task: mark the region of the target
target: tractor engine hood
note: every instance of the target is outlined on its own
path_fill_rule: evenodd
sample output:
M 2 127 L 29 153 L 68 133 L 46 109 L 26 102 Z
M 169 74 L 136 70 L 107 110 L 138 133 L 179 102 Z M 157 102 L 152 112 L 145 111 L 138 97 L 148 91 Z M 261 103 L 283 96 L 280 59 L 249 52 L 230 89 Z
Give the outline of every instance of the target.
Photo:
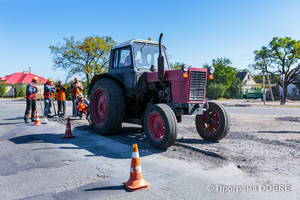
M 164 82 L 171 82 L 172 98 L 172 103 L 204 103 L 205 101 L 206 86 L 207 74 L 207 70 L 200 68 L 191 68 L 186 72 L 180 69 L 176 70 L 166 70 L 165 75 Z M 158 78 L 158 72 L 148 72 L 146 77 L 147 82 L 158 82 L 162 81 Z

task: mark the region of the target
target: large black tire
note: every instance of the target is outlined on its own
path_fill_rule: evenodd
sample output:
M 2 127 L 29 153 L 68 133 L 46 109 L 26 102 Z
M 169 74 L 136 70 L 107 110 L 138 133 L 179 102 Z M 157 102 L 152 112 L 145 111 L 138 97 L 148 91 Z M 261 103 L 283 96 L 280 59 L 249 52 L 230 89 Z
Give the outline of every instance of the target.
M 124 97 L 123 92 L 119 84 L 112 80 L 108 78 L 104 78 L 97 81 L 93 87 L 91 92 L 90 115 L 91 122 L 94 130 L 99 134 L 104 135 L 113 134 L 120 130 L 122 124 L 124 119 L 125 112 L 125 108 Z
M 163 149 L 167 148 L 171 146 L 175 143 L 177 136 L 177 123 L 175 115 L 171 108 L 168 105 L 164 104 L 156 104 L 149 107 L 145 114 L 143 123 L 144 125 L 144 130 L 146 134 L 148 140 L 151 145 L 155 148 L 159 149 Z
M 210 124 L 205 123 L 206 119 L 205 115 L 207 114 L 204 111 L 203 115 L 196 115 L 195 121 L 196 127 L 197 130 L 200 136 L 205 140 L 214 142 L 222 139 L 228 134 L 230 127 L 230 117 L 228 112 L 221 104 L 214 102 L 208 102 L 210 111 L 209 117 L 212 119 L 212 123 Z

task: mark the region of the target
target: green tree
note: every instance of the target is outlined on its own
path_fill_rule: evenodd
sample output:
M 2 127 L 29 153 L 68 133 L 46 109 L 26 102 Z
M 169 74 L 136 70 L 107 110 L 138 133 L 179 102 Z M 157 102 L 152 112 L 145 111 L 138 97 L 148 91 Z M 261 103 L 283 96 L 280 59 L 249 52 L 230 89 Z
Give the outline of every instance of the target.
M 236 71 L 241 72 L 248 72 L 248 69 L 239 69 Z
M 23 97 L 26 98 L 26 88 L 27 84 L 23 83 L 21 89 L 19 91 L 18 95 L 19 97 Z
M 234 88 L 239 88 L 240 86 L 241 85 L 237 86 L 237 85 L 232 86 L 233 83 L 238 84 L 239 84 L 236 77 L 238 71 L 236 68 L 229 66 L 233 63 L 227 58 L 218 58 L 212 60 L 212 65 L 215 69 L 215 71 L 213 74 L 213 80 L 208 79 L 207 82 L 207 93 L 210 93 L 209 88 L 210 84 L 222 84 L 222 88 L 225 87 L 225 91 L 222 95 L 221 97 L 225 96 L 227 98 L 234 98 L 237 94 L 238 93 L 233 93 L 234 91 L 238 92 L 239 91 Z M 210 65 L 209 65 L 205 62 L 204 66 L 207 70 Z M 214 88 L 216 87 L 215 85 Z
M 221 97 L 223 97 L 223 95 L 224 95 L 226 91 L 226 87 L 221 83 L 212 83 L 207 86 L 206 95 L 206 97 L 209 99 L 217 99 Z
M 185 63 L 181 62 L 183 63 L 176 62 L 173 64 L 174 63 L 170 63 L 170 68 L 173 69 L 181 69 L 181 66 Z
M 19 93 L 18 84 L 14 84 L 14 93 L 15 97 L 19 97 Z
M 242 87 L 243 87 L 242 83 L 240 79 L 235 79 L 231 81 L 233 82 L 232 83 L 230 87 L 228 89 L 227 87 L 226 93 L 230 95 L 228 96 L 231 98 L 237 98 L 239 93 L 240 95 L 242 92 Z
M 297 41 L 292 39 L 289 37 L 282 38 L 274 37 L 270 42 L 267 47 L 263 46 L 261 50 L 254 51 L 255 57 L 255 63 L 249 66 L 256 70 L 267 72 L 273 74 L 278 73 L 285 76 L 284 82 L 282 78 L 278 82 L 280 86 L 284 89 L 284 99 L 282 103 L 284 104 L 286 98 L 288 85 L 297 81 L 297 76 L 300 75 L 300 64 L 298 64 L 300 57 L 300 40 Z M 283 86 L 284 83 L 284 87 Z
M 3 98 L 7 93 L 8 85 L 6 81 L 5 80 L 1 80 L 0 83 L 0 96 Z
M 94 75 L 106 72 L 108 68 L 109 58 L 109 54 L 111 49 L 116 43 L 112 38 L 107 36 L 103 37 L 95 36 L 91 36 L 85 38 L 82 40 L 75 41 L 74 37 L 66 38 L 62 38 L 65 40 L 65 44 L 61 45 L 59 43 L 55 46 L 49 46 L 52 55 L 54 53 L 53 63 L 54 61 L 53 69 L 55 70 L 59 68 L 65 70 L 68 76 L 72 75 L 83 74 L 86 76 L 87 83 L 87 87 L 89 87 L 90 77 Z

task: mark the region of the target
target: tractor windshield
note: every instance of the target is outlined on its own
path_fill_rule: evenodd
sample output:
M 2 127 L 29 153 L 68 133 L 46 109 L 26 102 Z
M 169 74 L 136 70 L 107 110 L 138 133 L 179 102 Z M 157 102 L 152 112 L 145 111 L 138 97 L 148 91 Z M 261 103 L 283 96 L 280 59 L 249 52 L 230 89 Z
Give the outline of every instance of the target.
M 159 54 L 159 47 L 158 45 L 142 44 L 134 44 L 134 56 L 135 64 L 137 68 L 143 68 L 151 70 L 150 69 L 151 65 L 154 65 L 154 68 L 158 70 L 157 61 Z M 163 47 L 162 54 L 164 56 L 165 62 L 165 69 L 168 70 L 169 68 L 169 63 L 168 63 L 165 49 Z

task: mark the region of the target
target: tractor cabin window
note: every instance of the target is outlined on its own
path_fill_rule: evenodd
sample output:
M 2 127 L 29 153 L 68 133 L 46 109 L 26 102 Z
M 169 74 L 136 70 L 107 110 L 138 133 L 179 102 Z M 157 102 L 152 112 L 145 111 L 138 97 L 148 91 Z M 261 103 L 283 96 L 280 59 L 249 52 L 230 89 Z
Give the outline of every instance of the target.
M 128 48 L 120 50 L 119 62 L 118 67 L 123 67 L 132 65 L 131 64 L 131 58 L 130 49 L 128 46 Z
M 117 68 L 118 60 L 118 52 L 120 51 L 116 50 L 114 52 L 114 63 L 113 68 Z
M 134 60 L 137 68 L 139 68 L 150 69 L 151 65 L 154 65 L 156 70 L 158 68 L 157 64 L 157 60 L 159 55 L 159 47 L 155 45 L 139 44 L 135 44 L 134 47 Z M 169 65 L 166 58 L 165 50 L 163 49 L 162 53 L 165 59 L 165 69 L 169 69 Z

